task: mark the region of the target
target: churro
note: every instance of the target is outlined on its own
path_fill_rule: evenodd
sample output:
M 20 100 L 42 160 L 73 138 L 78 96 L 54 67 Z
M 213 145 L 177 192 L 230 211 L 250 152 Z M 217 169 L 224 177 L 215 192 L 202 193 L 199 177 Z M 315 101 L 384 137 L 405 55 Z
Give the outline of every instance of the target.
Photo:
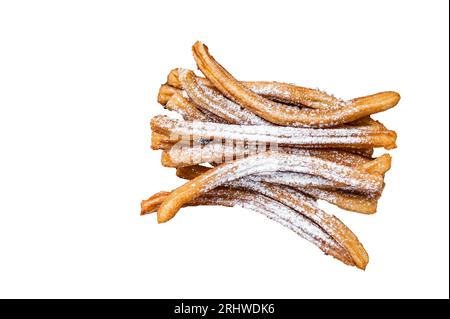
M 260 95 L 268 99 L 279 102 L 299 106 L 304 106 L 316 109 L 338 108 L 345 105 L 347 103 L 345 100 L 337 98 L 320 90 L 302 87 L 291 84 L 278 82 L 260 81 L 241 81 L 242 84 L 255 93 Z M 170 72 L 167 78 L 167 84 L 178 89 L 182 89 L 183 87 L 179 79 L 179 68 L 170 71 Z M 203 85 L 207 87 L 214 88 L 214 86 L 208 79 L 204 78 L 198 77 L 198 81 Z
M 362 269 L 366 267 L 368 260 L 367 252 L 354 234 L 338 219 L 334 216 L 328 215 L 317 207 L 315 202 L 300 193 L 281 187 L 260 185 L 259 187 L 252 184 L 252 190 L 257 192 L 251 192 L 247 189 L 219 188 L 213 190 L 204 196 L 197 198 L 186 204 L 187 206 L 204 205 L 214 205 L 233 206 L 238 205 L 259 212 L 289 228 L 304 238 L 315 244 L 326 253 L 340 260 L 346 264 L 356 266 Z M 141 214 L 147 214 L 156 211 L 161 203 L 171 193 L 167 192 L 161 192 L 152 196 L 141 204 Z
M 166 222 L 175 216 L 178 210 L 186 203 L 202 194 L 223 184 L 246 176 L 266 172 L 290 171 L 318 176 L 334 181 L 342 186 L 350 186 L 370 192 L 380 192 L 383 187 L 383 177 L 379 174 L 370 174 L 358 169 L 352 168 L 309 156 L 302 156 L 268 152 L 266 153 L 257 155 L 222 164 L 206 172 L 173 191 L 161 205 L 158 211 L 158 223 Z
M 265 143 L 246 144 L 242 143 L 224 143 L 211 141 L 210 143 L 201 143 L 193 145 L 187 144 L 181 144 L 173 145 L 169 142 L 158 148 L 166 150 L 162 154 L 162 162 L 163 166 L 172 167 L 181 167 L 210 162 L 220 163 L 245 157 L 254 154 L 262 153 L 268 151 L 280 152 L 289 154 L 314 156 L 335 162 L 339 164 L 352 166 L 361 165 L 370 162 L 370 158 L 344 151 L 331 149 L 306 149 L 291 147 L 273 145 Z M 168 142 L 169 138 L 165 137 L 162 141 Z M 169 146 L 169 148 L 164 148 L 164 146 Z
M 165 137 L 164 139 L 165 143 L 158 146 L 156 143 L 154 149 L 171 150 L 176 143 L 178 148 L 184 148 L 184 146 L 189 145 L 208 147 L 217 147 L 212 144 L 220 144 L 225 143 L 226 146 L 232 144 L 239 145 L 244 144 L 248 145 L 249 153 L 253 150 L 266 147 L 267 151 L 274 147 L 281 149 L 299 149 L 293 145 L 285 145 L 287 146 L 280 145 L 280 146 L 271 144 L 255 142 L 243 141 L 228 140 L 208 138 L 195 138 L 180 135 L 178 139 L 171 138 L 163 133 L 157 133 Z M 323 151 L 329 152 L 336 151 L 337 153 L 350 154 L 366 160 L 371 160 L 373 153 L 373 149 L 363 148 L 359 149 L 355 148 L 313 148 L 306 146 L 308 150 Z M 206 149 L 201 152 L 208 152 L 208 150 Z
M 220 92 L 230 99 L 270 122 L 280 125 L 287 125 L 299 127 L 313 127 L 318 128 L 329 127 L 347 123 L 392 108 L 399 102 L 400 98 L 399 94 L 395 92 L 383 92 L 350 101 L 345 105 L 336 109 L 324 109 L 320 110 L 312 109 L 299 109 L 294 107 L 269 100 L 253 92 L 239 82 L 227 71 L 210 55 L 206 46 L 200 42 L 196 42 L 193 47 L 194 58 L 199 68 L 205 76 Z
M 349 187 L 341 187 L 332 181 L 316 176 L 306 174 L 290 172 L 278 172 L 276 175 L 270 174 L 251 175 L 224 185 L 230 187 L 235 187 L 239 183 L 247 183 L 247 188 L 251 189 L 251 185 L 255 185 L 263 182 L 280 185 L 290 186 L 317 199 L 324 200 L 346 210 L 366 214 L 372 214 L 376 212 L 377 208 L 377 203 L 380 193 L 365 193 L 357 189 Z M 359 165 L 359 168 L 370 173 L 383 174 L 390 168 L 390 156 L 385 154 L 367 164 Z M 186 179 L 193 179 L 211 169 L 206 167 L 196 165 L 184 168 L 177 169 L 177 176 Z
M 276 180 L 271 179 L 270 176 L 253 175 L 224 184 L 224 186 L 234 188 L 238 187 L 246 189 L 255 190 L 254 187 L 262 183 L 266 185 L 276 185 L 279 187 L 290 186 L 297 191 L 308 195 L 313 198 L 323 200 L 335 205 L 340 208 L 349 211 L 365 214 L 372 214 L 376 212 L 377 208 L 377 200 L 378 196 L 352 192 L 352 190 L 343 188 L 339 189 L 327 180 L 305 174 L 297 173 L 284 173 L 290 174 L 288 178 L 283 178 Z M 176 169 L 179 177 L 190 179 L 194 178 L 199 175 L 195 175 L 192 170 L 190 175 L 186 175 L 184 171 Z
M 257 175 L 251 175 L 251 178 L 260 181 L 266 181 L 277 184 L 283 184 L 299 188 L 304 187 L 335 188 L 340 186 L 332 181 L 327 181 L 326 179 L 315 176 L 292 172 L 277 172 L 277 174 L 265 173 L 261 173 Z M 325 160 L 332 161 L 339 164 L 357 168 L 371 174 L 375 174 L 384 175 L 391 167 L 391 156 L 388 154 L 384 154 L 373 160 L 361 160 L 354 156 L 355 161 L 350 160 L 352 154 L 348 157 L 336 155 L 330 156 L 324 152 L 322 153 L 315 153 L 309 153 L 310 156 L 315 156 Z M 192 179 L 206 172 L 211 168 L 199 165 L 194 165 L 190 166 L 185 166 L 177 168 L 176 173 L 177 176 L 184 179 Z M 332 154 L 337 151 L 331 151 L 330 153 Z M 308 155 L 308 153 L 304 153 L 303 155 Z M 352 190 L 348 188 L 342 188 L 345 189 Z M 302 155 L 299 152 L 297 155 Z

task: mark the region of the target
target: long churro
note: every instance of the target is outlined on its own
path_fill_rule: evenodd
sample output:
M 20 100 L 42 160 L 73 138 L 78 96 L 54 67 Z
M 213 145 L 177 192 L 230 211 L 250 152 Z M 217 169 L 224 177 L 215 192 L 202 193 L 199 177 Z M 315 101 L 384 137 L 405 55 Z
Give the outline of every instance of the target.
M 158 115 L 153 118 L 151 122 L 152 130 L 167 135 L 174 143 L 183 139 L 188 140 L 196 137 L 201 139 L 206 138 L 213 138 L 219 140 L 224 139 L 238 141 L 246 141 L 256 143 L 270 143 L 278 145 L 291 145 L 301 147 L 355 148 L 383 147 L 387 149 L 391 149 L 396 147 L 396 136 L 395 131 L 383 130 L 373 127 L 368 127 L 325 129 L 282 127 L 258 125 L 234 125 L 213 123 L 194 121 L 182 121 L 169 118 L 165 116 Z
M 220 139 L 215 141 L 209 137 L 207 138 L 199 138 L 189 137 L 185 140 L 186 136 L 179 135 L 180 140 L 171 138 L 163 133 L 159 133 L 165 136 L 165 143 L 160 145 L 160 148 L 155 145 L 154 149 L 169 150 L 176 144 L 179 143 L 178 146 L 179 147 L 186 144 L 190 145 L 192 144 L 196 146 L 200 145 L 206 147 L 211 141 L 211 144 L 216 144 L 224 142 L 223 139 Z M 374 148 L 346 148 L 348 147 L 340 148 L 312 148 L 309 146 L 303 146 L 308 148 L 308 150 L 318 150 L 335 151 L 339 153 L 343 153 L 350 154 L 370 160 L 373 154 Z M 271 144 L 267 145 L 267 143 L 250 142 L 249 148 L 253 149 L 256 147 L 262 147 L 264 146 L 270 150 Z M 236 144 L 249 143 L 248 141 L 239 141 L 231 140 L 229 141 L 225 140 L 227 145 L 232 143 Z M 290 145 L 286 146 L 280 145 L 281 146 L 274 145 L 279 149 L 287 148 L 296 149 L 295 145 Z M 217 146 L 211 145 L 207 147 L 215 147 Z M 208 150 L 202 152 L 207 152 Z
M 314 156 L 340 164 L 353 166 L 360 165 L 370 162 L 370 158 L 344 151 L 329 149 L 305 149 L 273 145 L 262 143 L 258 144 L 228 143 L 222 143 L 212 142 L 204 144 L 198 144 L 194 145 L 186 144 L 181 144 L 174 146 L 170 144 L 168 136 L 163 141 L 168 142 L 169 148 L 164 148 L 167 144 L 162 145 L 159 149 L 166 149 L 162 154 L 162 162 L 163 166 L 172 167 L 193 166 L 192 165 L 210 162 L 220 163 L 268 151 L 275 151 L 289 154 Z
M 193 47 L 194 58 L 199 68 L 208 80 L 224 95 L 237 103 L 270 122 L 281 125 L 285 125 L 305 127 L 314 127 L 318 128 L 334 126 L 351 122 L 375 113 L 381 112 L 393 107 L 399 102 L 400 98 L 399 94 L 395 92 L 384 92 L 364 97 L 362 100 L 352 100 L 348 104 L 337 109 L 324 109 L 320 110 L 308 109 L 298 109 L 294 107 L 272 101 L 265 98 L 253 92 L 239 82 L 227 71 L 210 55 L 206 46 L 200 42 L 196 42 Z
M 195 178 L 172 192 L 169 196 L 161 205 L 158 211 L 158 222 L 162 223 L 167 221 L 174 217 L 178 210 L 186 203 L 202 194 L 223 184 L 240 178 L 246 176 L 266 172 L 291 171 L 318 176 L 335 181 L 343 186 L 349 186 L 375 193 L 380 191 L 383 187 L 383 177 L 379 174 L 370 174 L 358 169 L 352 168 L 309 156 L 301 156 L 267 152 L 263 154 L 253 156 L 220 165 Z
M 248 189 L 252 189 L 252 185 L 257 185 L 263 182 L 281 185 L 290 186 L 317 199 L 321 199 L 329 202 L 343 209 L 360 213 L 369 214 L 375 213 L 377 208 L 377 200 L 379 194 L 358 193 L 358 189 L 347 187 L 341 188 L 332 181 L 319 177 L 306 174 L 290 172 L 279 172 L 273 176 L 273 174 L 251 175 L 224 185 L 228 187 L 235 187 L 240 183 L 246 183 Z M 390 167 L 390 156 L 386 154 L 366 164 L 360 165 L 359 168 L 370 173 L 384 174 Z M 211 169 L 203 166 L 191 166 L 177 169 L 177 176 L 187 179 L 192 179 Z
M 251 175 L 251 177 L 258 181 L 267 181 L 273 183 L 286 185 L 296 187 L 308 187 L 331 188 L 336 188 L 342 186 L 341 184 L 321 177 L 288 171 L 281 171 L 274 174 L 264 172 L 257 174 Z M 335 157 L 334 163 L 351 167 L 354 167 L 359 170 L 364 171 L 370 174 L 383 175 L 391 168 L 391 156 L 388 154 L 384 154 L 375 159 L 365 162 L 347 162 Z M 210 170 L 212 168 L 199 165 L 192 165 L 194 166 L 179 167 L 176 171 L 177 176 L 184 179 L 192 179 Z M 307 184 L 299 184 L 298 180 L 303 178 L 306 178 Z M 315 156 L 329 161 L 333 161 L 331 158 L 319 157 L 323 155 L 315 155 Z M 343 189 L 351 190 L 351 189 L 343 187 Z M 305 153 L 303 156 L 307 156 Z
M 241 81 L 242 84 L 255 93 L 271 100 L 283 103 L 300 106 L 304 106 L 316 109 L 338 108 L 346 104 L 346 101 L 335 97 L 320 90 L 303 87 L 285 83 L 264 81 Z M 170 71 L 166 82 L 171 86 L 179 89 L 183 88 L 179 78 L 179 68 Z M 214 88 L 214 86 L 208 79 L 199 77 L 198 80 L 206 87 Z
M 195 199 L 185 205 L 216 205 L 233 206 L 238 205 L 259 212 L 291 229 L 302 237 L 314 243 L 326 253 L 349 265 L 354 265 L 363 270 L 368 263 L 368 255 L 356 236 L 338 219 L 320 210 L 312 200 L 300 193 L 282 187 L 258 185 L 251 188 L 255 193 L 244 189 L 220 188 L 213 190 L 204 196 Z M 140 204 L 142 208 L 141 214 L 146 214 L 154 212 L 170 193 L 166 192 L 159 192 Z

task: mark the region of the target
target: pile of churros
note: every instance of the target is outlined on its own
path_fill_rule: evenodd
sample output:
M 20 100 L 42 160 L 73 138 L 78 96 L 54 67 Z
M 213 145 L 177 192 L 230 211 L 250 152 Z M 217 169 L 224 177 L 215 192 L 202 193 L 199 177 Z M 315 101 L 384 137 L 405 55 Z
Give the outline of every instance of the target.
M 158 223 L 168 222 L 182 207 L 204 205 L 239 206 L 262 214 L 286 227 L 317 246 L 325 253 L 349 265 L 365 269 L 369 259 L 367 252 L 354 233 L 336 217 L 325 212 L 317 206 L 319 200 L 327 201 L 345 210 L 365 214 L 374 214 L 384 187 L 384 176 L 391 166 L 391 155 L 385 154 L 373 159 L 374 148 L 392 149 L 396 147 L 396 133 L 369 116 L 393 108 L 400 100 L 399 93 L 388 91 L 349 100 L 339 99 L 322 91 L 279 82 L 247 82 L 237 80 L 211 56 L 206 46 L 199 41 L 193 45 L 193 53 L 197 66 L 204 76 L 199 76 L 190 70 L 178 68 L 170 71 L 166 83 L 161 86 L 157 101 L 167 109 L 179 113 L 177 118 L 158 115 L 151 120 L 152 137 L 151 148 L 162 151 L 162 166 L 176 168 L 176 175 L 188 181 L 172 191 L 160 191 L 141 203 L 141 215 L 157 212 Z

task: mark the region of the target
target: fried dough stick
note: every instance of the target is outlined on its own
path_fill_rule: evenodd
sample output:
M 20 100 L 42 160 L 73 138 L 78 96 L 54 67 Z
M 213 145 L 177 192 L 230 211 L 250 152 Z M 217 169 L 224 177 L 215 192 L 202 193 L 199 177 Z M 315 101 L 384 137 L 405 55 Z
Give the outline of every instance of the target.
M 368 194 L 360 193 L 352 189 L 337 187 L 332 181 L 305 174 L 289 172 L 284 172 L 284 176 L 279 174 L 273 175 L 251 175 L 239 180 L 224 184 L 226 187 L 236 187 L 237 183 L 249 183 L 245 188 L 251 188 L 251 185 L 262 183 L 289 186 L 314 198 L 324 200 L 341 208 L 350 211 L 366 214 L 372 214 L 376 212 L 377 208 L 377 200 L 381 194 Z M 391 156 L 385 153 L 384 155 L 370 162 L 359 167 L 361 169 L 371 173 L 384 175 L 390 169 L 391 163 Z M 177 176 L 186 179 L 193 179 L 211 169 L 207 167 L 197 165 L 194 166 L 177 169 Z
M 173 218 L 180 208 L 186 203 L 210 190 L 222 185 L 223 184 L 250 175 L 269 172 L 286 171 L 290 171 L 318 176 L 323 178 L 332 180 L 342 186 L 349 186 L 375 193 L 381 191 L 384 185 L 383 180 L 383 176 L 379 174 L 371 174 L 355 168 L 352 168 L 309 156 L 301 156 L 269 152 L 230 162 L 225 163 L 215 167 L 190 181 L 173 191 L 161 205 L 158 211 L 158 222 L 165 222 Z
M 275 102 L 267 99 L 253 92 L 238 81 L 218 63 L 214 59 L 209 53 L 207 47 L 200 42 L 196 42 L 193 47 L 193 53 L 198 67 L 209 81 L 224 95 L 238 104 L 244 107 L 268 121 L 279 125 L 303 127 L 314 127 L 319 128 L 335 126 L 351 122 L 375 113 L 381 112 L 393 107 L 399 102 L 400 98 L 399 94 L 395 92 L 384 92 L 364 97 L 365 98 L 351 100 L 348 104 L 336 109 L 324 109 L 320 110 L 310 109 L 299 109 L 288 105 Z
M 262 191 L 267 194 L 255 193 L 247 190 L 227 188 L 218 188 L 213 190 L 206 195 L 195 199 L 184 206 L 199 205 L 206 205 L 241 206 L 259 212 L 289 228 L 304 238 L 315 244 L 326 253 L 340 260 L 346 264 L 355 266 L 364 270 L 368 262 L 368 255 L 356 236 L 338 219 L 334 216 L 329 215 L 317 208 L 313 200 L 302 194 L 285 189 L 277 193 L 276 186 L 272 189 L 263 187 Z M 142 202 L 142 209 L 141 214 L 153 213 L 170 193 L 165 191 L 154 195 L 147 200 Z M 283 202 L 278 201 L 268 195 L 275 197 L 283 196 Z
M 269 187 L 262 186 L 258 193 L 240 189 L 226 188 L 218 188 L 213 190 L 206 195 L 198 198 L 186 204 L 186 206 L 195 205 L 216 205 L 233 206 L 238 205 L 259 212 L 289 228 L 304 238 L 312 242 L 325 252 L 349 265 L 354 265 L 364 270 L 368 262 L 368 255 L 356 236 L 337 218 L 327 214 L 319 209 L 313 200 L 302 194 L 275 186 Z M 165 191 L 154 195 L 147 200 L 142 202 L 142 209 L 141 214 L 153 213 L 170 193 Z M 226 202 L 231 205 L 224 204 L 223 198 L 234 200 Z M 282 202 L 275 199 L 281 196 Z
M 273 151 L 290 154 L 315 156 L 323 159 L 328 160 L 345 165 L 359 165 L 370 162 L 370 159 L 364 156 L 340 150 L 330 149 L 307 149 L 291 147 L 279 146 L 267 144 L 244 145 L 243 143 L 237 144 L 226 143 L 226 144 L 215 142 L 214 141 L 203 145 L 199 144 L 192 145 L 180 144 L 166 149 L 163 144 L 160 149 L 164 150 L 162 154 L 162 165 L 168 167 L 176 167 L 191 166 L 197 164 L 214 162 L 221 163 L 232 160 L 249 156 L 253 154 L 262 153 L 268 151 Z M 163 143 L 168 137 L 160 138 L 154 143 L 156 148 L 159 143 Z
M 346 104 L 345 100 L 339 99 L 320 90 L 307 88 L 286 83 L 263 81 L 242 81 L 241 83 L 253 92 L 271 100 L 283 103 L 299 106 L 304 106 L 316 109 L 338 108 Z M 167 84 L 178 89 L 182 89 L 182 85 L 179 78 L 179 68 L 170 71 L 170 72 L 167 78 Z M 198 77 L 198 79 L 205 87 L 214 88 L 214 86 L 210 81 L 205 78 Z

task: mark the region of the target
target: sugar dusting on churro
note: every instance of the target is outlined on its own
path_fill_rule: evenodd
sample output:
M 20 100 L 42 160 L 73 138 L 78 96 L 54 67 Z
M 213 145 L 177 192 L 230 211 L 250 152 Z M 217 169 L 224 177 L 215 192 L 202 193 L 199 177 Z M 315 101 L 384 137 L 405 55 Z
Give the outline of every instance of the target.
M 181 207 L 200 205 L 240 206 L 260 213 L 286 227 L 320 248 L 324 252 L 349 265 L 364 269 L 369 261 L 368 254 L 354 233 L 338 219 L 318 208 L 318 200 L 324 200 L 345 210 L 366 214 L 375 214 L 378 200 L 384 188 L 384 175 L 391 167 L 391 158 L 387 153 L 375 159 L 372 158 L 374 148 L 396 148 L 396 134 L 368 116 L 396 106 L 400 98 L 398 93 L 389 91 L 349 100 L 340 99 L 322 90 L 303 87 L 290 83 L 259 81 L 238 81 L 208 53 L 208 47 L 197 41 L 193 47 L 194 58 L 204 77 L 197 76 L 193 71 L 178 68 L 170 71 L 166 84 L 161 85 L 157 101 L 169 110 L 179 113 L 184 120 L 177 120 L 164 116 L 157 116 L 152 119 L 152 149 L 162 150 L 161 162 L 163 166 L 176 168 L 177 176 L 190 181 L 171 191 L 160 192 L 141 202 L 141 215 L 157 211 L 158 223 L 166 222 L 175 216 Z

